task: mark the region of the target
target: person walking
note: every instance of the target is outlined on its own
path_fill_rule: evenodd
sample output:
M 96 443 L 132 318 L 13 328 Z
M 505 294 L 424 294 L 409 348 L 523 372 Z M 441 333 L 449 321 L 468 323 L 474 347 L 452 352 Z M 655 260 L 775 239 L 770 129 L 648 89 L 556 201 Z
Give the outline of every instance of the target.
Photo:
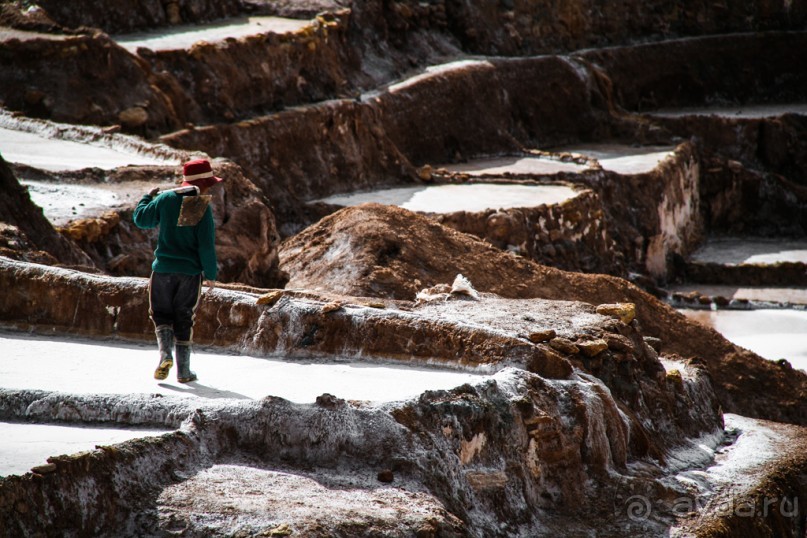
M 199 379 L 189 367 L 195 314 L 200 300 L 203 278 L 208 279 L 212 291 L 218 271 L 215 247 L 215 228 L 208 190 L 224 180 L 214 175 L 209 161 L 202 159 L 187 161 L 183 166 L 183 180 L 181 187 L 160 193 L 158 187 L 143 196 L 136 206 L 133 217 L 135 225 L 142 229 L 159 228 L 158 240 L 149 283 L 149 315 L 154 325 L 160 358 L 153 378 L 160 380 L 166 379 L 173 364 L 172 346 L 176 348 L 177 382 L 186 383 Z

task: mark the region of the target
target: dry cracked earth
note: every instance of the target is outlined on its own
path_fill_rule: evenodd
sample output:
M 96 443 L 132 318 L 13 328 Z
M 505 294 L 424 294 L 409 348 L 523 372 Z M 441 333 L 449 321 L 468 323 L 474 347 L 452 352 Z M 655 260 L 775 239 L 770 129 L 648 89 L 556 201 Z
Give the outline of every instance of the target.
M 804 537 L 807 532 L 807 381 L 800 335 L 775 321 L 776 356 L 741 346 L 713 320 L 714 328 L 697 321 L 729 313 L 802 315 L 807 303 L 807 2 L 717 3 L 692 0 L 593 2 L 302 0 L 110 0 L 106 2 L 2 0 L 0 12 L 0 432 L 0 536 L 375 536 L 460 537 L 613 536 Z M 133 226 L 133 207 L 145 191 L 177 185 L 185 159 L 207 157 L 225 181 L 213 198 L 220 281 L 204 297 L 195 321 L 193 363 L 201 379 L 186 386 L 150 379 L 157 356 L 146 294 L 156 234 Z M 755 316 L 740 331 L 752 332 L 765 325 Z

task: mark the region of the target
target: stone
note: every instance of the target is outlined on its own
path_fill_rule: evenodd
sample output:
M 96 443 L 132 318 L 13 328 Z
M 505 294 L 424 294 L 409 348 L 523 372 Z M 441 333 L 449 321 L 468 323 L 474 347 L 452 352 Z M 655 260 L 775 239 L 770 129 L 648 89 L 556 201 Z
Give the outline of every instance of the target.
M 729 305 L 731 301 L 727 298 L 722 296 L 717 296 L 713 297 L 713 302 L 720 307 L 725 307 Z
M 143 126 L 149 121 L 149 115 L 145 108 L 138 106 L 125 109 L 118 114 L 118 120 L 124 128 L 135 129 Z
M 419 178 L 423 181 L 432 181 L 433 167 L 427 164 L 417 169 L 417 174 Z
M 604 340 L 600 339 L 595 339 L 597 340 L 581 341 L 576 342 L 576 345 L 582 353 L 588 357 L 593 357 L 606 350 L 609 346 Z
M 471 487 L 477 491 L 492 490 L 501 490 L 505 488 L 507 483 L 507 474 L 502 471 L 487 472 L 475 471 L 467 471 L 465 477 Z
M 783 358 L 776 361 L 775 361 L 778 366 L 784 370 L 789 371 L 793 370 L 792 364 L 786 359 Z
M 573 367 L 571 363 L 561 355 L 549 346 L 537 346 L 533 355 L 528 361 L 526 366 L 529 371 L 536 373 L 545 378 L 554 379 L 567 379 L 573 371 Z
M 278 302 L 285 294 L 285 290 L 275 290 L 265 294 L 261 296 L 256 300 L 257 304 L 267 306 L 271 306 Z
M 666 378 L 671 382 L 678 387 L 683 387 L 683 378 L 679 369 L 673 369 L 666 372 Z
M 273 537 L 277 537 L 292 536 L 293 532 L 292 528 L 286 523 L 284 523 L 268 531 L 268 536 Z
M 660 353 L 662 345 L 662 340 L 658 338 L 650 336 L 644 336 L 643 338 L 645 343 L 646 343 L 656 351 Z
M 642 342 L 642 351 L 644 352 L 644 356 L 648 358 L 652 361 L 658 361 L 659 357 L 658 351 L 646 342 Z
M 52 463 L 40 465 L 32 468 L 31 471 L 38 474 L 47 474 L 55 472 L 57 468 L 56 464 Z
M 565 354 L 572 355 L 577 354 L 579 350 L 578 346 L 571 341 L 565 338 L 561 337 L 557 337 L 549 340 L 549 345 L 554 349 L 560 352 Z
M 340 407 L 345 405 L 345 400 L 328 393 L 324 393 L 321 395 L 316 397 L 315 401 L 318 406 L 326 408 L 333 408 Z
M 556 337 L 556 331 L 553 329 L 548 329 L 531 332 L 527 337 L 531 342 L 536 343 L 540 343 L 545 342 L 551 340 Z
M 326 314 L 344 309 L 342 303 L 338 301 L 333 301 L 335 302 L 330 302 L 323 305 L 321 309 L 321 313 Z
M 622 335 L 610 333 L 604 333 L 603 338 L 609 348 L 615 351 L 622 352 L 635 352 L 636 348 L 633 342 L 628 338 Z
M 488 216 L 485 223 L 486 229 L 485 238 L 501 242 L 507 242 L 513 235 L 517 225 L 511 215 L 504 211 L 500 210 Z
M 596 307 L 596 313 L 603 315 L 613 316 L 619 318 L 623 323 L 628 324 L 635 318 L 636 311 L 635 310 L 635 303 L 617 303 L 613 304 L 602 304 Z
M 379 482 L 386 483 L 392 483 L 394 480 L 394 474 L 392 470 L 388 469 L 384 469 L 377 474 L 377 478 Z

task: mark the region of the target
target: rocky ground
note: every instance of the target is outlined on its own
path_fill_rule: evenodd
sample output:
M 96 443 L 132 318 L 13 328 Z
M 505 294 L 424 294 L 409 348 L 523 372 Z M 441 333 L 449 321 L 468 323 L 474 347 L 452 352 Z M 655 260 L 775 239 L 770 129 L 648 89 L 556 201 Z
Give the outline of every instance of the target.
M 803 2 L 726 4 L 661 0 L 605 6 L 587 1 L 549 3 L 206 0 L 79 2 L 0 1 L 0 288 L 0 325 L 12 335 L 31 334 L 48 354 L 48 338 L 62 334 L 88 342 L 153 343 L 146 289 L 154 237 L 131 224 L 132 207 L 142 193 L 179 182 L 178 164 L 191 157 L 209 157 L 225 182 L 214 200 L 221 282 L 201 303 L 194 333 L 196 345 L 255 365 L 266 358 L 334 364 L 350 361 L 475 374 L 472 382 L 400 399 L 368 401 L 327 393 L 298 404 L 259 387 L 242 395 L 225 367 L 216 376 L 217 390 L 194 387 L 196 398 L 156 388 L 80 391 L 0 383 L 0 420 L 11 424 L 149 428 L 149 435 L 51 459 L 27 473 L 0 477 L 0 536 L 72 535 L 289 536 L 803 536 L 807 433 L 807 374 L 786 360 L 768 361 L 676 311 L 668 303 L 721 307 L 740 304 L 704 286 L 793 286 L 802 284 L 805 260 L 781 254 L 751 263 L 715 262 L 703 257 L 728 234 L 737 245 L 803 244 L 807 177 L 804 126 L 807 5 Z M 477 192 L 409 210 L 390 202 L 390 188 Z M 507 203 L 493 202 L 492 193 L 510 189 Z M 671 284 L 691 287 L 671 297 Z M 58 371 L 56 356 L 41 362 Z M 372 202 L 354 206 L 351 195 Z

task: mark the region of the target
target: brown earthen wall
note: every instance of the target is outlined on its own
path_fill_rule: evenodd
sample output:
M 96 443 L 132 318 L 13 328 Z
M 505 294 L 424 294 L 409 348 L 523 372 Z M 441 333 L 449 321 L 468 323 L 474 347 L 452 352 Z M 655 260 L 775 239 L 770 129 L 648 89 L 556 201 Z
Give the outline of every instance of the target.
M 211 295 L 203 294 L 194 329 L 194 341 L 198 344 L 268 355 L 281 353 L 292 356 L 367 356 L 419 361 L 437 360 L 458 365 L 474 365 L 516 363 L 547 377 L 566 378 L 571 372 L 571 366 L 562 358 L 527 341 L 485 330 L 458 330 L 452 323 L 365 307 L 355 307 L 330 314 L 320 311 L 325 302 L 283 299 L 274 306 L 256 304 L 257 295 L 224 291 Z M 0 286 L 10 291 L 0 299 L 0 324 L 23 330 L 48 331 L 101 338 L 113 337 L 153 342 L 153 327 L 148 317 L 147 279 L 114 278 L 18 262 L 0 256 Z
M 608 226 L 600 199 L 593 191 L 587 190 L 579 193 L 573 198 L 562 203 L 535 207 L 451 213 L 442 215 L 432 215 L 438 222 L 462 232 L 473 234 L 500 248 L 510 250 L 544 264 L 566 270 L 602 273 L 622 274 L 624 257 L 616 251 L 615 246 L 608 232 Z
M 490 60 L 437 72 L 399 87 L 393 86 L 377 100 L 385 130 L 394 144 L 415 164 L 451 162 L 479 154 L 513 151 L 529 145 L 537 147 L 556 145 L 575 140 L 590 139 L 606 132 L 607 115 L 592 105 L 594 90 L 583 67 L 564 57 L 539 57 L 527 59 L 504 59 Z
M 741 103 L 750 101 L 775 102 L 803 102 L 806 96 L 807 76 L 802 68 L 807 62 L 807 32 L 773 32 L 766 34 L 747 34 L 728 36 L 712 36 L 632 46 L 607 48 L 582 52 L 580 56 L 602 68 L 612 82 L 616 103 L 626 109 L 636 111 L 695 105 Z
M 606 214 L 608 230 L 627 267 L 645 271 L 662 280 L 667 277 L 672 255 L 686 256 L 703 241 L 704 226 L 700 206 L 700 164 L 694 147 L 688 143 L 677 146 L 673 155 L 650 172 L 624 175 L 606 171 L 580 175 L 576 180 L 596 191 Z
M 170 97 L 155 86 L 155 79 L 147 67 L 102 34 L 58 37 L 31 36 L 5 40 L 0 48 L 0 93 L 6 109 L 24 112 L 26 116 L 46 118 L 61 122 L 102 125 L 119 124 L 119 114 L 128 108 L 137 107 L 144 109 L 148 116 L 144 122 L 140 134 L 144 134 L 146 129 L 164 132 L 178 127 Z
M 429 3 L 408 0 L 386 3 L 377 0 L 353 3 L 355 15 L 354 30 L 365 41 L 382 50 L 386 41 L 413 54 L 429 54 L 422 45 L 424 34 L 439 32 L 466 52 L 493 55 L 527 55 L 613 45 L 641 39 L 659 39 L 677 36 L 695 36 L 722 33 L 802 29 L 807 18 L 807 2 L 774 0 L 731 1 L 718 3 L 701 0 L 685 0 L 681 2 L 662 0 L 613 2 L 599 2 L 595 0 L 574 0 L 570 1 L 488 0 L 469 2 L 438 0 Z
M 354 93 L 349 79 L 358 68 L 358 59 L 354 57 L 346 39 L 347 13 L 341 12 L 332 16 L 315 20 L 307 27 L 289 34 L 277 34 L 269 33 L 215 43 L 199 42 L 189 50 L 152 51 L 140 49 L 138 53 L 150 66 L 154 72 L 171 75 L 170 86 L 182 94 L 174 100 L 181 102 L 184 113 L 182 120 L 197 123 L 213 123 L 262 114 L 289 106 L 347 96 Z
M 803 236 L 807 231 L 807 144 L 803 135 L 807 127 L 807 120 L 801 115 L 785 114 L 777 117 L 755 119 L 690 115 L 678 118 L 653 118 L 654 122 L 675 135 L 693 137 L 697 142 L 697 152 L 702 163 L 700 195 L 705 223 L 713 233 L 735 234 Z

